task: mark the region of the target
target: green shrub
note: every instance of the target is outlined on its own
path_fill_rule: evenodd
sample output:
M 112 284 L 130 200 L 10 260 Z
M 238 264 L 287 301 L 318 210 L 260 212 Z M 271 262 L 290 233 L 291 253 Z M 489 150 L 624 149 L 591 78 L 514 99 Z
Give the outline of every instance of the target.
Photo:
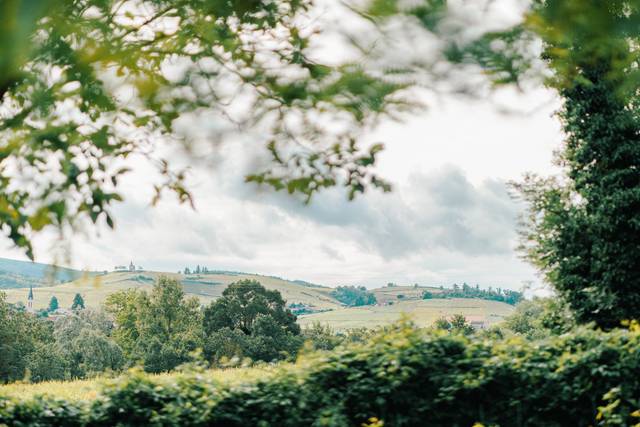
M 475 424 L 509 426 L 552 426 L 631 425 L 638 422 L 640 387 L 640 331 L 637 327 L 606 332 L 582 328 L 573 333 L 538 341 L 529 341 L 520 337 L 499 341 L 421 330 L 403 324 L 379 333 L 363 343 L 339 347 L 330 352 L 316 352 L 303 356 L 296 366 L 266 379 L 233 386 L 224 386 L 197 371 L 177 378 L 172 383 L 159 385 L 144 373 L 133 373 L 128 379 L 112 384 L 94 403 L 79 407 L 61 402 L 28 401 L 24 402 L 7 401 L 0 405 L 0 424 L 27 425 L 25 420 L 38 425 L 52 425 L 51 417 L 66 416 L 63 425 L 109 426 L 159 425 L 202 426 L 359 426 L 375 417 L 388 426 L 471 426 Z

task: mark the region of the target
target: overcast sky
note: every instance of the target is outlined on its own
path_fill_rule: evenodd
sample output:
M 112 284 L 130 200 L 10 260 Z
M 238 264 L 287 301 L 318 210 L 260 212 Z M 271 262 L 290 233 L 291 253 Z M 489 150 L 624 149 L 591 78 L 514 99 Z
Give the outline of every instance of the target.
M 553 111 L 558 107 L 550 93 L 539 92 L 512 99 L 523 114 L 501 114 L 492 102 L 448 98 L 431 106 L 429 110 L 402 123 L 385 123 L 373 137 L 386 143 L 387 149 L 381 157 L 380 172 L 395 184 L 391 195 L 372 191 L 352 202 L 347 201 L 343 191 L 331 191 L 321 194 L 308 207 L 285 195 L 262 191 L 243 183 L 243 159 L 231 146 L 219 154 L 222 159 L 215 168 L 194 171 L 191 181 L 196 203 L 195 211 L 167 197 L 154 209 L 149 206 L 151 195 L 144 168 L 128 177 L 123 188 L 127 200 L 116 209 L 116 231 L 102 230 L 99 236 L 77 238 L 73 243 L 73 267 L 102 270 L 133 261 L 147 269 L 173 271 L 198 264 L 217 269 L 246 271 L 306 280 L 332 286 L 347 284 L 380 285 L 388 282 L 429 284 L 476 283 L 518 289 L 524 281 L 537 279 L 531 267 L 519 260 L 514 249 L 516 245 L 515 223 L 520 206 L 507 195 L 506 181 L 518 178 L 526 171 L 550 174 L 552 152 L 562 138 Z M 50 239 L 38 239 L 38 261 L 51 262 Z M 6 242 L 2 256 L 24 258 Z
M 106 271 L 130 261 L 149 270 L 174 271 L 198 264 L 213 269 L 247 271 L 309 281 L 327 285 L 360 284 L 371 287 L 393 282 L 400 284 L 438 284 L 467 283 L 519 289 L 525 281 L 538 281 L 534 271 L 516 255 L 516 219 L 521 207 L 509 197 L 505 183 L 520 178 L 524 172 L 552 173 L 552 152 L 563 138 L 553 114 L 559 104 L 551 92 L 542 91 L 520 94 L 510 90 L 497 99 L 475 101 L 448 96 L 430 100 L 428 109 L 401 122 L 384 122 L 369 139 L 386 143 L 386 150 L 380 157 L 379 172 L 395 185 L 391 195 L 372 191 L 349 203 L 343 191 L 328 191 L 315 198 L 309 207 L 288 196 L 260 190 L 242 182 L 248 163 L 242 142 L 226 144 L 216 155 L 219 161 L 213 166 L 195 168 L 190 180 L 196 203 L 195 211 L 167 196 L 156 208 L 150 208 L 149 171 L 141 167 L 124 181 L 125 201 L 115 210 L 116 231 L 101 230 L 98 236 L 76 237 L 72 243 L 72 267 Z M 53 257 L 51 237 L 37 239 L 37 262 L 51 262 Z M 5 240 L 0 255 L 18 259 L 25 258 Z M 513 111 L 508 115 L 502 111 L 505 105 Z

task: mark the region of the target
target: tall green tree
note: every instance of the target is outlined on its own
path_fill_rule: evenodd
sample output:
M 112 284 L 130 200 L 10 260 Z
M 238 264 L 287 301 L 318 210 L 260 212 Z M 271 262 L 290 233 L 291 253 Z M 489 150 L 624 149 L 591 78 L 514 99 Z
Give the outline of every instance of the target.
M 555 178 L 528 177 L 516 187 L 530 208 L 523 222 L 522 247 L 524 255 L 535 265 L 582 322 L 594 322 L 605 328 L 616 327 L 623 319 L 636 318 L 640 310 L 640 253 L 636 243 L 640 236 L 640 153 L 638 137 L 640 133 L 638 90 L 640 86 L 639 48 L 640 44 L 640 3 L 634 0 L 593 1 L 589 0 L 533 0 L 519 22 L 512 26 L 472 36 L 465 32 L 466 25 L 455 25 L 448 1 L 423 0 L 405 6 L 398 0 L 372 1 L 368 2 L 367 15 L 382 28 L 392 19 L 404 19 L 406 26 L 416 25 L 436 34 L 456 33 L 461 37 L 442 37 L 446 59 L 453 64 L 479 66 L 494 84 L 538 83 L 556 91 L 563 103 L 558 115 L 567 137 L 556 158 L 563 171 L 562 176 Z M 418 74 L 426 69 L 419 64 L 410 71 Z
M 48 309 L 51 313 L 59 308 L 59 304 L 57 298 L 54 296 L 52 296 L 50 300 Z
M 107 370 L 117 371 L 123 367 L 125 361 L 122 349 L 116 344 L 112 336 L 114 329 L 114 324 L 104 313 L 91 310 L 83 310 L 57 320 L 54 327 L 54 334 L 57 350 L 63 358 L 68 376 L 74 378 L 81 378 L 98 374 Z
M 285 330 L 295 334 L 300 334 L 300 328 L 296 321 L 296 317 L 286 307 L 286 303 L 278 290 L 268 290 L 257 281 L 248 279 L 244 279 L 229 285 L 223 292 L 221 298 L 211 303 L 204 311 L 204 329 L 207 334 L 222 328 L 238 329 L 246 334 L 250 334 L 257 318 L 261 315 L 271 317 Z
M 562 37 L 548 27 L 541 31 L 545 42 L 545 53 L 553 70 L 564 79 L 558 90 L 563 99 L 563 106 L 559 114 L 567 137 L 557 160 L 564 170 L 564 179 L 546 179 L 530 176 L 518 188 L 530 206 L 529 215 L 525 217 L 522 248 L 526 255 L 540 270 L 582 322 L 594 321 L 601 327 L 609 328 L 619 326 L 621 320 L 636 318 L 640 312 L 640 255 L 637 243 L 640 239 L 640 126 L 637 92 L 638 43 L 640 34 L 636 27 L 640 14 L 637 3 L 627 1 L 590 2 L 583 8 L 572 12 L 561 2 L 548 1 L 539 13 L 559 30 L 565 31 Z
M 154 286 L 150 294 L 133 290 L 119 292 L 109 296 L 106 303 L 106 309 L 114 316 L 117 327 L 113 335 L 116 341 L 125 352 L 127 359 L 132 363 L 141 362 L 148 372 L 161 372 L 170 370 L 181 364 L 192 360 L 192 353 L 197 349 L 202 347 L 202 317 L 198 300 L 194 298 L 186 298 L 180 282 L 166 277 L 161 277 Z
M 203 323 L 206 337 L 205 356 L 215 361 L 223 357 L 247 357 L 253 360 L 271 361 L 295 355 L 302 344 L 303 340 L 300 336 L 300 328 L 296 321 L 296 317 L 286 307 L 286 303 L 278 291 L 265 289 L 258 281 L 246 279 L 230 284 L 219 299 L 213 302 L 205 309 Z
M 77 293 L 76 293 L 73 300 L 71 308 L 73 310 L 85 309 L 85 303 L 83 298 L 81 294 Z

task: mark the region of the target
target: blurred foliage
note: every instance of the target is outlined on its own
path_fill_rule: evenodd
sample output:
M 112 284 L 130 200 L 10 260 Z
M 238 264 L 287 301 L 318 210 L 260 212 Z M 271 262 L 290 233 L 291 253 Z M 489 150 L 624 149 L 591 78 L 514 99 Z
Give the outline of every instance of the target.
M 32 236 L 48 226 L 55 226 L 63 235 L 79 227 L 87 219 L 113 227 L 112 204 L 121 200 L 120 179 L 128 170 L 128 157 L 146 158 L 162 176 L 154 188 L 156 202 L 165 188 L 174 192 L 181 202 L 193 203 L 185 182 L 187 169 L 178 167 L 158 148 L 164 145 L 191 145 L 190 137 L 176 132 L 177 121 L 203 114 L 221 130 L 208 138 L 212 146 L 230 136 L 248 135 L 268 149 L 272 162 L 245 179 L 302 195 L 307 202 L 320 189 L 337 185 L 345 186 L 351 198 L 370 185 L 388 191 L 390 187 L 371 170 L 382 145 L 363 147 L 356 141 L 361 129 L 378 116 L 408 106 L 394 95 L 405 86 L 370 73 L 358 64 L 323 65 L 309 57 L 309 44 L 317 32 L 307 13 L 312 5 L 308 0 L 282 0 L 273 2 L 190 0 L 72 0 L 48 1 L 10 0 L 2 2 L 3 21 L 0 25 L 0 193 L 0 221 L 6 234 L 33 259 Z
M 575 333 L 534 342 L 522 339 L 490 340 L 416 329 L 407 323 L 379 332 L 363 343 L 339 347 L 333 351 L 306 354 L 296 365 L 280 368 L 275 374 L 235 384 L 223 384 L 198 370 L 160 382 L 140 372 L 132 372 L 128 378 L 112 382 L 97 399 L 90 403 L 38 398 L 29 400 L 0 400 L 0 422 L 9 425 L 133 426 L 140 425 L 222 425 L 227 426 L 266 425 L 293 426 L 310 425 L 353 426 L 372 424 L 397 426 L 438 425 L 562 426 L 591 425 L 595 426 L 634 425 L 638 420 L 640 386 L 636 374 L 640 368 L 640 330 L 637 325 L 609 333 L 580 327 Z

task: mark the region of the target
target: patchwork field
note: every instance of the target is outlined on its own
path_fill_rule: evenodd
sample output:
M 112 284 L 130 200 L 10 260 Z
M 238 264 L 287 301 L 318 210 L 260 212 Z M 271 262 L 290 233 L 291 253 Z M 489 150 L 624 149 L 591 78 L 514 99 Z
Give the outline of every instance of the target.
M 253 279 L 259 281 L 265 288 L 278 290 L 289 303 L 302 303 L 311 305 L 318 309 L 331 309 L 340 308 L 340 304 L 330 296 L 331 288 L 297 282 L 293 282 L 272 277 L 249 274 L 226 274 L 186 275 L 173 273 L 145 272 L 115 272 L 91 277 L 87 276 L 74 281 L 55 286 L 34 288 L 34 305 L 35 309 L 47 307 L 52 296 L 56 296 L 61 307 L 66 308 L 70 307 L 76 293 L 80 293 L 84 298 L 86 306 L 96 308 L 101 306 L 109 294 L 122 290 L 133 288 L 150 290 L 158 277 L 162 275 L 173 277 L 182 282 L 185 292 L 189 295 L 196 296 L 205 304 L 220 296 L 225 288 L 231 283 L 243 279 Z M 8 302 L 15 303 L 20 301 L 26 304 L 28 288 L 5 290 Z
M 337 330 L 343 330 L 363 327 L 370 328 L 387 325 L 398 320 L 405 314 L 420 326 L 429 326 L 438 318 L 444 316 L 451 316 L 455 314 L 462 314 L 470 321 L 481 321 L 488 325 L 495 324 L 514 311 L 513 306 L 500 302 L 478 299 L 467 299 L 455 298 L 450 299 L 413 300 L 397 302 L 392 305 L 343 308 L 326 312 L 300 316 L 299 323 L 304 326 L 317 322 L 328 325 Z

